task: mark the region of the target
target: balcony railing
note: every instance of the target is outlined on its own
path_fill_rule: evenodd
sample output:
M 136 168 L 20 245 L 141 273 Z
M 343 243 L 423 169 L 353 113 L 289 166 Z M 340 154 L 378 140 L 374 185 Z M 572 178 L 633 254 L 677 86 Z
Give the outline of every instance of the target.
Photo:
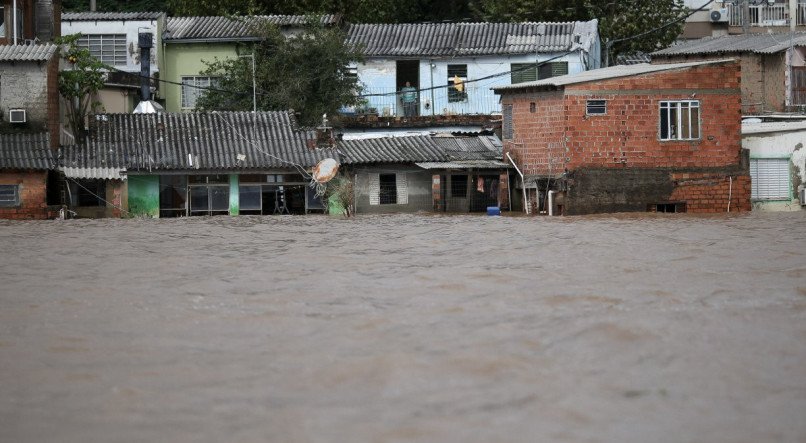
M 765 27 L 766 26 L 786 26 L 789 24 L 790 12 L 788 4 L 762 4 L 762 5 L 749 5 L 749 26 Z M 728 8 L 729 26 L 743 26 L 744 21 L 742 4 L 738 4 L 726 3 L 724 6 Z M 798 26 L 806 26 L 806 0 L 799 0 L 795 14 L 796 22 Z
M 464 92 L 460 93 L 451 87 L 443 87 L 430 90 L 425 88 L 421 85 L 422 90 L 418 92 L 414 116 L 439 115 L 488 115 L 501 112 L 501 106 L 498 98 L 490 88 L 489 84 L 481 85 L 468 84 Z M 362 97 L 365 103 L 360 106 L 343 110 L 345 114 L 375 114 L 379 116 L 404 116 L 404 108 L 401 93 L 391 88 L 365 88 L 362 92 Z

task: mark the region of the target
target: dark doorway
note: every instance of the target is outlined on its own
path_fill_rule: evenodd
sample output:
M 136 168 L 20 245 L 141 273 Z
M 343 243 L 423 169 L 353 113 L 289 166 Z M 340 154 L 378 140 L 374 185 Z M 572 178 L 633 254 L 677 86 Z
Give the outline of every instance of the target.
M 398 60 L 396 63 L 396 90 L 399 94 L 397 96 L 397 110 L 396 115 L 415 116 L 419 115 L 420 94 L 419 69 L 420 60 Z M 401 89 L 405 87 L 407 82 L 410 84 L 409 88 L 413 88 L 417 92 L 400 93 Z

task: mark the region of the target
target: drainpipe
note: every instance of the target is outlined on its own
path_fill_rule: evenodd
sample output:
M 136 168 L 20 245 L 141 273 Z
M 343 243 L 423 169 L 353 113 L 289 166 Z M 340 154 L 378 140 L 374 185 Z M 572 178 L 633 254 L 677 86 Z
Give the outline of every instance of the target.
M 553 198 L 554 194 L 558 191 L 551 190 L 549 191 L 548 192 L 548 214 L 549 216 L 553 216 Z
M 748 34 L 750 25 L 750 9 L 749 0 L 742 0 L 742 16 L 743 14 L 742 33 L 744 34 Z
M 435 114 L 435 100 L 433 71 L 435 67 L 433 60 L 429 60 L 430 84 L 431 106 L 432 118 Z
M 96 12 L 97 9 L 96 4 L 97 3 L 96 0 L 90 0 L 90 11 L 92 12 Z
M 524 176 L 512 158 L 508 151 L 506 155 L 520 176 L 521 176 L 522 182 L 523 198 L 524 210 L 527 215 L 531 214 L 530 213 L 527 195 L 527 191 L 525 185 L 525 181 Z
M 18 26 L 17 11 L 17 0 L 13 0 L 12 18 L 13 30 L 12 28 L 13 36 L 13 44 L 17 46 L 17 35 L 18 31 L 17 26 Z
M 790 32 L 796 32 L 797 21 L 798 5 L 798 0 L 789 0 L 789 18 Z

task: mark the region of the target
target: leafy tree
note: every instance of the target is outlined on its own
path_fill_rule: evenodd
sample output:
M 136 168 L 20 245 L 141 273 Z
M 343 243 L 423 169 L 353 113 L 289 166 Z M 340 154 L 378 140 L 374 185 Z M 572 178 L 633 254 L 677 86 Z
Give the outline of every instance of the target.
M 98 113 L 101 103 L 95 100 L 96 94 L 104 85 L 105 74 L 103 64 L 90 54 L 89 50 L 76 45 L 81 34 L 74 34 L 60 38 L 55 41 L 60 47 L 60 55 L 66 63 L 68 68 L 59 72 L 58 81 L 58 89 L 66 104 L 67 122 L 78 144 L 86 138 L 85 121 L 90 114 Z
M 111 12 L 155 12 L 166 11 L 167 4 L 167 0 L 97 0 L 97 7 L 98 11 Z M 89 0 L 62 0 L 62 6 L 65 11 L 74 11 L 79 12 L 89 10 Z
M 576 0 L 511 0 L 507 2 L 496 0 L 476 0 L 472 6 L 473 10 L 485 20 L 494 21 L 554 21 L 599 19 L 599 32 L 604 43 L 613 42 L 610 51 L 611 60 L 620 55 L 638 51 L 649 52 L 668 46 L 681 34 L 684 24 L 682 18 L 688 11 L 681 0 L 626 0 L 620 1 Z M 671 26 L 661 27 L 676 20 L 680 20 Z
M 293 109 L 300 113 L 300 122 L 305 125 L 314 125 L 319 123 L 323 114 L 333 115 L 343 106 L 357 104 L 356 93 L 359 89 L 356 77 L 350 75 L 348 67 L 350 63 L 361 61 L 361 51 L 346 46 L 343 33 L 339 29 L 323 26 L 317 17 L 312 17 L 306 24 L 302 34 L 287 39 L 276 27 L 261 23 L 256 31 L 264 38 L 253 46 L 256 64 L 257 106 L 259 110 L 280 110 Z M 206 92 L 198 101 L 197 108 L 204 110 L 252 110 L 252 60 L 248 58 L 218 59 L 207 63 L 206 75 L 218 78 L 217 87 Z M 235 95 L 232 91 L 241 92 Z

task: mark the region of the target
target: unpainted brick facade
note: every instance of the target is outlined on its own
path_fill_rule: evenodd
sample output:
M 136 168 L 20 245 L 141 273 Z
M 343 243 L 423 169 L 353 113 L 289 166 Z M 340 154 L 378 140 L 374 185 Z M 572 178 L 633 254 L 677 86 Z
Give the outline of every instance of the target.
M 569 85 L 560 90 L 503 92 L 502 101 L 503 107 L 512 106 L 513 138 L 504 142 L 504 150 L 512 153 L 527 175 L 557 179 L 552 187 L 563 192 L 558 197 L 566 214 L 655 210 L 658 204 L 682 203 L 688 212 L 725 212 L 730 198 L 732 211 L 750 210 L 749 168 L 741 149 L 741 122 L 740 65 L 731 62 Z M 699 102 L 700 137 L 694 140 L 660 140 L 660 101 L 695 100 Z M 605 115 L 587 115 L 587 100 L 606 100 L 607 107 Z
M 789 86 L 786 59 L 786 53 L 782 51 L 774 54 L 764 54 L 744 53 L 731 56 L 741 63 L 741 87 L 743 112 L 745 115 L 787 111 L 787 99 Z M 660 56 L 653 58 L 653 64 L 674 63 L 723 59 L 725 55 L 714 55 L 712 56 Z
M 20 204 L 15 207 L 0 207 L 0 219 L 15 219 L 19 220 L 28 219 L 47 219 L 53 214 L 49 214 L 46 198 L 47 171 L 0 171 L 0 185 L 17 185 Z

